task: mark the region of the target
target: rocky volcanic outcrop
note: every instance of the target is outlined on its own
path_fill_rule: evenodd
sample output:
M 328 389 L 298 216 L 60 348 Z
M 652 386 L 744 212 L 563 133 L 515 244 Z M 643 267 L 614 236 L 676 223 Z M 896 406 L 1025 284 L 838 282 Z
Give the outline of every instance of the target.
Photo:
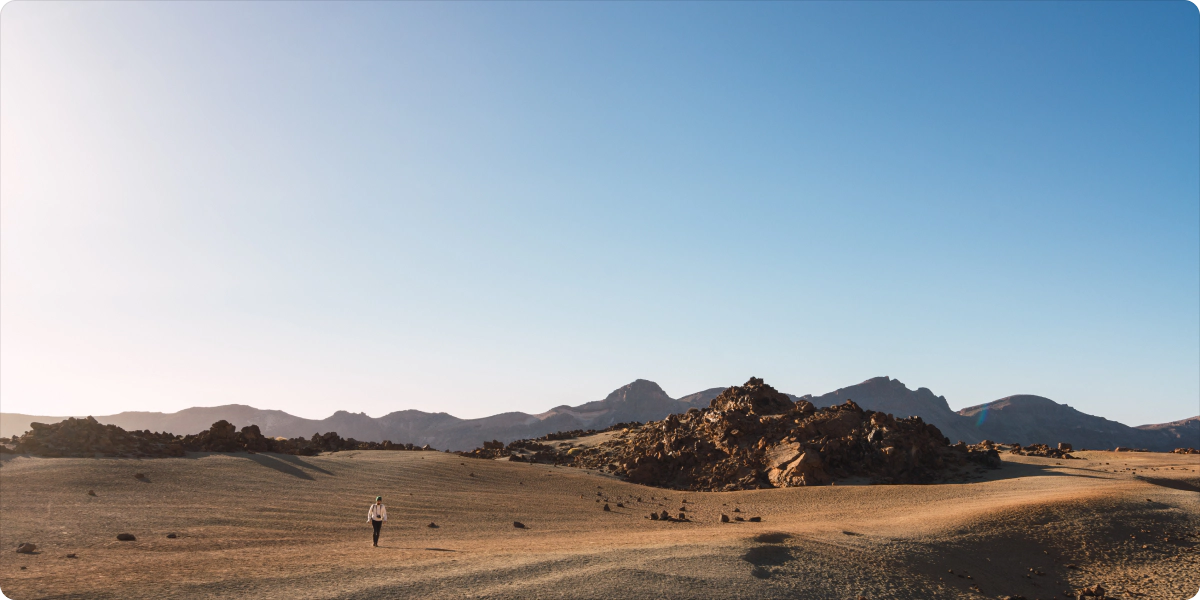
M 31 423 L 31 429 L 21 436 L 14 436 L 10 444 L 2 447 L 10 451 L 46 457 L 89 457 L 98 456 L 159 457 L 183 456 L 187 452 L 271 452 L 300 455 L 311 455 L 342 450 L 433 450 L 427 446 L 419 447 L 409 444 L 395 444 L 391 442 L 360 442 L 351 438 L 343 439 L 335 432 L 314 435 L 310 438 L 272 438 L 264 436 L 257 425 L 249 425 L 239 429 L 225 420 L 214 423 L 209 429 L 196 434 L 181 436 L 163 432 L 157 433 L 146 430 L 128 431 L 114 425 L 101 424 L 91 417 L 81 419 L 71 418 L 53 424 Z
M 1045 444 L 1035 444 L 1024 446 L 1016 443 L 998 444 L 990 440 L 984 440 L 977 444 L 968 445 L 969 450 L 982 451 L 989 451 L 994 450 L 998 453 L 1002 451 L 1010 454 L 1059 459 L 1079 459 L 1070 453 L 1072 449 L 1071 443 L 1059 443 L 1055 449 Z
M 31 429 L 21 436 L 14 438 L 16 452 L 48 457 L 90 457 L 98 454 L 112 456 L 183 456 L 185 452 L 181 439 L 173 434 L 144 431 L 128 431 L 113 425 L 102 425 L 91 417 L 80 419 L 70 418 L 55 424 L 31 423 Z
M 924 483 L 940 480 L 951 468 L 976 464 L 1000 466 L 996 450 L 969 450 L 964 443 L 951 446 L 938 429 L 916 417 L 897 419 L 885 413 L 863 410 L 852 401 L 819 410 L 806 400 L 795 401 L 754 377 L 744 385 L 729 388 L 711 401 L 710 407 L 668 416 L 665 420 L 630 428 L 616 438 L 592 448 L 573 448 L 564 454 L 547 445 L 538 450 L 554 454 L 554 462 L 608 471 L 637 483 L 686 490 L 731 490 L 828 484 L 837 479 L 861 476 L 883 483 Z
M 557 464 L 566 464 L 582 450 L 578 448 L 569 448 L 565 451 L 545 443 L 555 441 L 583 437 L 616 430 L 625 430 L 642 426 L 639 422 L 618 423 L 604 429 L 575 430 L 553 433 L 533 439 L 518 440 L 505 444 L 498 440 L 485 442 L 481 448 L 466 452 L 457 452 L 460 456 L 488 459 L 507 458 L 511 461 Z

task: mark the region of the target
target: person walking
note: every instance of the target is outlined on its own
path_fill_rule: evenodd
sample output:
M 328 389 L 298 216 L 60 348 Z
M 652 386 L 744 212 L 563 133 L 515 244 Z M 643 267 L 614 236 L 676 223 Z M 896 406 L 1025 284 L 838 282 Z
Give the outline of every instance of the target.
M 382 502 L 382 496 L 376 498 L 376 502 L 369 507 L 368 516 L 368 522 L 373 526 L 373 546 L 377 547 L 382 524 L 387 521 L 387 511 Z

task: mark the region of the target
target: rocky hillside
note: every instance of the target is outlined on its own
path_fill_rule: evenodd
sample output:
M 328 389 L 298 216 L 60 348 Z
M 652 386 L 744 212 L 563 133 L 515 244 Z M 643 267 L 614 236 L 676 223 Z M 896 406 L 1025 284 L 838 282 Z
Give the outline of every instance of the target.
M 899 418 L 919 416 L 926 422 L 936 426 L 947 438 L 973 443 L 984 440 L 968 421 L 951 409 L 945 397 L 935 395 L 930 389 L 922 387 L 912 391 L 898 380 L 887 377 L 878 377 L 819 396 L 802 396 L 818 407 L 826 407 L 840 404 L 851 398 L 864 409 L 893 414 Z
M 982 405 L 965 408 L 958 412 L 980 436 L 1000 442 L 1016 442 L 1022 444 L 1061 442 L 1069 443 L 1076 448 L 1109 449 L 1117 447 L 1141 448 L 1159 451 L 1169 451 L 1181 446 L 1196 447 L 1198 441 L 1195 437 L 1189 442 L 1184 441 L 1169 428 L 1135 428 L 1101 417 L 1090 415 L 1043 397 L 1032 395 L 1014 395 Z
M 824 395 L 803 397 L 817 406 L 832 406 L 851 398 L 865 409 L 889 413 L 897 417 L 918 416 L 937 427 L 950 439 L 975 443 L 986 439 L 1023 445 L 1068 443 L 1077 448 L 1111 449 L 1117 447 L 1143 448 L 1158 451 L 1170 451 L 1178 447 L 1196 447 L 1200 442 L 1200 419 L 1135 428 L 1100 417 L 1087 414 L 1044 397 L 1029 395 L 1016 395 L 953 412 L 944 396 L 937 396 L 927 388 L 909 389 L 901 381 L 884 377 L 877 377 Z
M 1000 466 L 996 450 L 970 450 L 964 444 L 952 445 L 936 428 L 917 417 L 898 419 L 884 413 L 865 410 L 849 400 L 838 406 L 819 409 L 806 400 L 795 401 L 756 378 L 751 378 L 745 385 L 728 388 L 710 402 L 710 406 L 627 429 L 613 439 L 585 449 L 537 445 L 540 460 L 609 471 L 632 482 L 676 489 L 719 491 L 798 486 L 827 485 L 840 478 L 863 477 L 879 483 L 925 483 L 964 476 L 980 466 Z
M 1136 429 L 1153 432 L 1172 440 L 1172 444 L 1178 447 L 1200 448 L 1200 415 L 1192 418 L 1166 423 L 1137 426 Z
M 298 455 L 315 455 L 321 452 L 335 452 L 341 450 L 433 450 L 432 448 L 391 442 L 360 442 L 351 438 L 343 438 L 334 432 L 290 439 L 265 436 L 257 425 L 252 424 L 238 429 L 228 421 L 220 420 L 196 434 L 183 435 L 145 430 L 126 430 L 113 424 L 102 424 L 92 417 L 80 419 L 71 418 L 52 424 L 34 422 L 25 434 L 0 441 L 0 452 L 19 453 L 51 458 L 64 457 L 89 458 L 101 456 L 143 458 L 182 457 L 187 452 L 268 452 Z

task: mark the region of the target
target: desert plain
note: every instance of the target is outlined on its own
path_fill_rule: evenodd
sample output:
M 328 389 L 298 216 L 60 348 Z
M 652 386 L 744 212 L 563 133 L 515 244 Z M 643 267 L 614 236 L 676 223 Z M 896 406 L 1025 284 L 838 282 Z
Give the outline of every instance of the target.
M 1083 451 L 1075 461 L 1004 455 L 1003 468 L 972 473 L 964 482 L 923 485 L 856 484 L 728 492 L 685 492 L 630 484 L 603 474 L 568 467 L 466 458 L 442 452 L 345 451 L 310 457 L 272 454 L 190 454 L 184 458 L 112 459 L 38 458 L 5 454 L 0 479 L 0 588 L 12 600 L 43 598 L 806 598 L 818 599 L 1064 598 L 1101 583 L 1110 598 L 1191 599 L 1200 588 L 1200 455 Z M 372 547 L 366 509 L 379 494 L 390 512 L 378 547 Z M 688 522 L 651 521 L 648 513 L 682 509 Z M 720 522 L 720 515 L 762 518 L 761 522 Z M 13 552 L 19 542 L 37 544 L 33 555 Z M 117 541 L 117 533 L 132 533 L 136 541 Z

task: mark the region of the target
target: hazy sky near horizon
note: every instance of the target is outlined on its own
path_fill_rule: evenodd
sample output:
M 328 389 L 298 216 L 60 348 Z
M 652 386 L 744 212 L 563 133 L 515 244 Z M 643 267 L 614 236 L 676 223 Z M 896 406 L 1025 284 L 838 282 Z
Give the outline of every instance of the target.
M 820 394 L 882 374 L 945 395 L 954 409 L 1020 393 L 1038 394 L 1133 426 L 1200 414 L 1200 46 L 1197 8 L 1186 2 L 543 3 L 15 2 L 0 12 L 0 392 L 4 411 L 55 416 L 239 403 L 320 418 L 340 409 L 376 415 L 411 408 L 469 417 L 587 402 L 639 377 L 654 380 L 673 396 L 761 377 L 784 392 Z

